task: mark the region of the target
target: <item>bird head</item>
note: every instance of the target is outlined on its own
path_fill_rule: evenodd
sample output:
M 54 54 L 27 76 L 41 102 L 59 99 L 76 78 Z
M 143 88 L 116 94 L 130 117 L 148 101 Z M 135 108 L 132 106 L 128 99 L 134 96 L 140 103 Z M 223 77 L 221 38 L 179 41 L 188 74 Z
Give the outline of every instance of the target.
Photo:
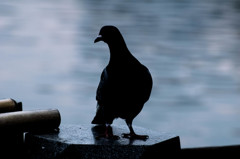
M 94 41 L 94 43 L 101 41 L 102 41 L 110 45 L 113 44 L 114 44 L 124 41 L 122 36 L 119 30 L 114 26 L 107 25 L 109 26 L 103 26 L 100 31 L 98 36 L 97 37 Z

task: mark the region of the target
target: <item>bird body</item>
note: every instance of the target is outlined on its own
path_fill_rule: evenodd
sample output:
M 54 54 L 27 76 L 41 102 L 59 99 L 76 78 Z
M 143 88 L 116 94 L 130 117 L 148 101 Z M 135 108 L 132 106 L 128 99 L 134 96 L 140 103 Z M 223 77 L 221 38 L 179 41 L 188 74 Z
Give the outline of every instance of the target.
M 99 37 L 94 41 L 97 42 L 101 40 L 107 43 L 109 47 L 110 51 L 110 59 L 108 65 L 104 69 L 101 75 L 100 82 L 98 86 L 96 95 L 97 105 L 97 110 L 96 115 L 93 120 L 91 124 L 106 124 L 110 125 L 115 118 L 121 118 L 125 120 L 130 129 L 130 134 L 131 132 L 133 119 L 139 114 L 143 107 L 145 102 L 149 99 L 151 93 L 152 85 L 152 78 L 150 73 L 148 69 L 143 65 L 132 55 L 128 49 L 124 40 L 121 34 L 117 28 L 113 26 L 105 26 L 100 30 Z

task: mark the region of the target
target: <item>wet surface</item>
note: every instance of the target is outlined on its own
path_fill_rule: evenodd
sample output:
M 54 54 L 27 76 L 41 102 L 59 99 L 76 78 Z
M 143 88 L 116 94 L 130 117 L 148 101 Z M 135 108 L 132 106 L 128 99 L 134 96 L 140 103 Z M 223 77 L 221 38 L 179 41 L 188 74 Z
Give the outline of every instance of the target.
M 96 136 L 101 133 L 104 132 L 102 127 L 98 126 L 84 125 L 65 125 L 63 124 L 60 128 L 59 132 L 55 132 L 51 133 L 37 135 L 35 136 L 46 140 L 51 140 L 55 142 L 60 142 L 68 144 L 83 145 L 136 145 L 140 146 L 147 145 L 152 145 L 177 137 L 176 135 L 170 133 L 164 132 L 156 132 L 140 127 L 135 127 L 135 128 L 138 133 L 141 133 L 148 134 L 150 138 L 145 141 L 141 140 L 132 140 L 120 137 L 122 133 L 125 133 L 129 131 L 127 127 L 122 125 L 114 126 L 116 125 L 112 126 L 112 127 L 114 134 L 120 136 L 119 140 L 108 139 L 104 138 L 96 139 Z

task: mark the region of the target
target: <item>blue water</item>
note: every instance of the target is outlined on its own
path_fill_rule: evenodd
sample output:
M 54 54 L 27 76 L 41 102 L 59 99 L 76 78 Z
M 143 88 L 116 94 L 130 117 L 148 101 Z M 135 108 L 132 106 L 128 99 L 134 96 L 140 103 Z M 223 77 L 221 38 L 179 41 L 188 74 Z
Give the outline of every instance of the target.
M 240 55 L 240 2 L 236 0 L 203 0 L 199 1 L 189 0 L 179 1 L 175 0 L 145 1 L 114 1 L 106 0 L 102 1 L 54 0 L 50 1 L 46 0 L 38 1 L 22 0 L 24 1 L 11 0 L 13 1 L 0 1 L 0 98 L 12 98 L 18 101 L 22 101 L 24 110 L 56 108 L 60 110 L 63 124 L 90 124 L 95 112 L 95 95 L 101 72 L 108 62 L 109 58 L 109 51 L 107 45 L 103 43 L 94 44 L 93 42 L 101 27 L 108 24 L 115 25 L 120 29 L 131 52 L 136 57 L 149 68 L 153 76 L 154 84 L 151 97 L 142 111 L 134 121 L 134 125 L 145 127 L 157 131 L 170 132 L 180 136 L 182 147 L 210 146 L 240 144 L 240 65 L 239 61 Z M 117 119 L 114 124 L 125 124 L 123 120 Z

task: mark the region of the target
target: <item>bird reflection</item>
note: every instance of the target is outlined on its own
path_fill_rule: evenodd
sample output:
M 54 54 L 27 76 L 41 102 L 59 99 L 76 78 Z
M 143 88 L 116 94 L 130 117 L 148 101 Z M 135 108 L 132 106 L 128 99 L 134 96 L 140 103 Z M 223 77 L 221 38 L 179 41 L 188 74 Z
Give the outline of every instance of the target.
M 94 139 L 94 143 L 98 145 L 107 144 L 112 144 L 119 145 L 119 144 L 118 140 L 114 139 L 112 139 L 108 138 L 108 139 L 100 137 L 104 134 L 105 134 L 106 130 L 106 126 L 104 125 L 95 125 L 97 126 L 93 126 L 91 129 Z M 112 129 L 111 125 L 109 128 L 108 126 L 108 132 L 111 133 L 113 132 Z
M 105 135 L 106 127 L 105 125 L 96 125 L 91 128 L 92 134 L 93 134 L 94 142 L 97 145 L 104 145 L 102 144 L 109 145 L 133 145 L 137 140 L 138 142 L 138 140 L 131 138 L 133 139 L 119 138 L 118 138 L 119 140 L 114 139 L 110 138 L 105 138 L 101 137 L 104 133 Z M 113 129 L 110 125 L 108 132 L 113 133 Z M 118 131 L 118 129 L 114 129 L 116 131 Z M 119 133 L 121 132 L 116 132 Z

